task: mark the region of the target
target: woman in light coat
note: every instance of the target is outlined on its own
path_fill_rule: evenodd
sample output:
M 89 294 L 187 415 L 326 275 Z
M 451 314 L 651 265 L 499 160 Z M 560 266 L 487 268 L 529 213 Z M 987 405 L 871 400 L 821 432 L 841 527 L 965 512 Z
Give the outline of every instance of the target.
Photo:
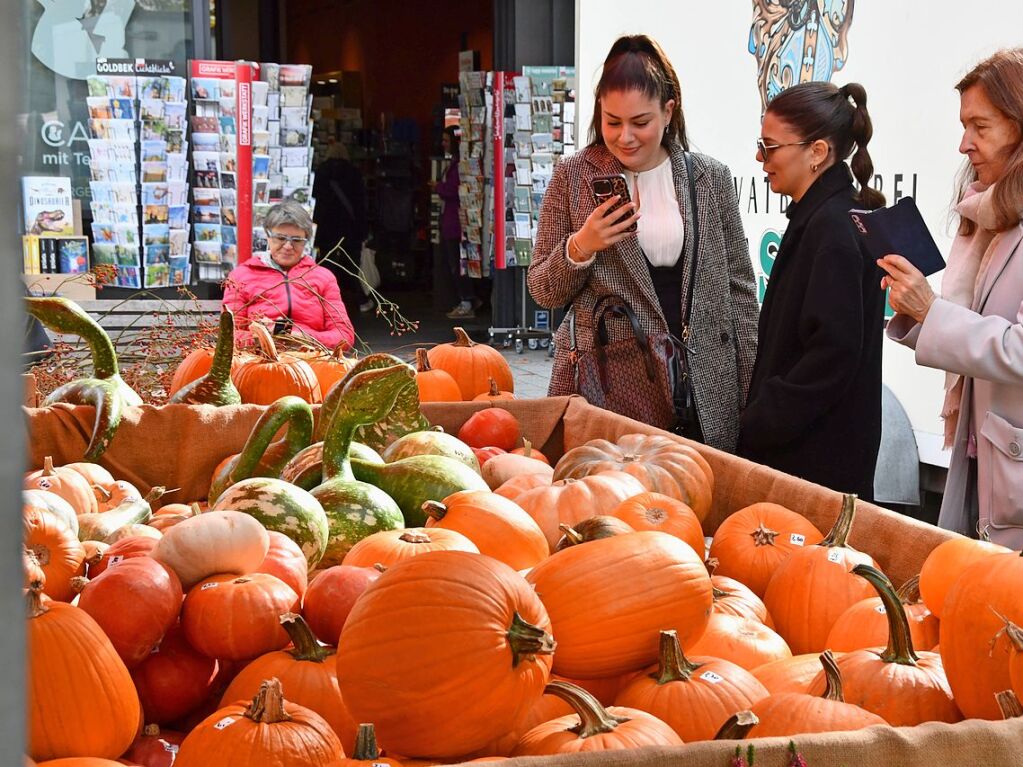
M 899 255 L 889 255 L 877 262 L 887 272 L 881 287 L 891 287 L 890 302 L 897 313 L 888 327 L 888 336 L 915 349 L 917 363 L 948 371 L 943 412 L 947 446 L 953 450 L 938 524 L 971 536 L 988 535 L 992 541 L 1017 549 L 1023 548 L 1023 225 L 1020 220 L 1023 207 L 1023 49 L 1004 50 L 980 63 L 956 85 L 961 97 L 960 116 L 964 129 L 960 150 L 970 162 L 956 209 L 962 219 L 943 274 L 941 297 L 936 297 L 921 273 Z

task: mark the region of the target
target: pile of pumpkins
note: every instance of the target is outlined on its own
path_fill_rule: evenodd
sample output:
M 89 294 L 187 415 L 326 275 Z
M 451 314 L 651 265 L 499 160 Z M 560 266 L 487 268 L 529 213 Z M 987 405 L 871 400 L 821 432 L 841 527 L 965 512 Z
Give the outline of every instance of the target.
M 240 455 L 227 457 L 212 475 L 206 504 L 162 504 L 162 487 L 144 495 L 93 463 L 47 464 L 24 478 L 25 584 L 30 652 L 27 679 L 30 759 L 53 765 L 339 765 L 356 763 L 425 764 L 839 730 L 1016 715 L 1023 690 L 1023 556 L 987 542 L 953 539 L 933 550 L 916 581 L 895 589 L 870 557 L 846 543 L 855 518 L 855 498 L 847 496 L 833 529 L 825 535 L 797 511 L 762 502 L 737 511 L 719 525 L 708 548 L 704 526 L 713 501 L 714 473 L 700 453 L 673 437 L 637 434 L 575 446 L 554 463 L 523 441 L 517 419 L 498 405 L 473 414 L 455 436 L 423 427 L 392 440 L 380 454 L 355 439 L 391 415 L 416 373 L 382 357 L 330 392 L 316 431 L 306 402 L 291 395 L 268 406 Z

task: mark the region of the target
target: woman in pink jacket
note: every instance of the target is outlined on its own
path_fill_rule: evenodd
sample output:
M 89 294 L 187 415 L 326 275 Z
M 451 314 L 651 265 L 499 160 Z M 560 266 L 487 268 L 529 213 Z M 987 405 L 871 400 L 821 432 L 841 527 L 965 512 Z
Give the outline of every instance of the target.
M 252 338 L 246 329 L 251 321 L 260 321 L 270 326 L 284 327 L 291 335 L 312 337 L 328 348 L 334 348 L 341 343 L 348 349 L 354 344 L 354 331 L 341 297 L 338 283 L 334 275 L 305 254 L 305 248 L 314 231 L 309 213 L 298 202 L 288 199 L 269 208 L 264 223 L 269 245 L 269 255 L 254 257 L 232 270 L 225 285 L 224 304 L 233 311 L 239 328 L 238 341 L 243 344 Z

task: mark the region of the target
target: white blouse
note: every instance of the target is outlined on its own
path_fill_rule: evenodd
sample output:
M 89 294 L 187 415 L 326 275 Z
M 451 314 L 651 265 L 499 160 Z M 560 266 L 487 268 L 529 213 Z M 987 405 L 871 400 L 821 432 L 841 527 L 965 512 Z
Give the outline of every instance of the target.
M 677 200 L 670 157 L 666 157 L 659 165 L 652 169 L 638 173 L 626 170 L 625 174 L 633 200 L 639 202 L 641 215 L 637 233 L 639 244 L 651 265 L 658 267 L 671 266 L 677 263 L 682 251 L 685 236 L 684 221 Z

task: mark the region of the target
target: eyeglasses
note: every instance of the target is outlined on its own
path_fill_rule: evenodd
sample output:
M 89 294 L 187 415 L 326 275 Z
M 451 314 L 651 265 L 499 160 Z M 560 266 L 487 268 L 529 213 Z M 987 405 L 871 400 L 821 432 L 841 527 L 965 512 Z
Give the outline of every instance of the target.
M 778 144 L 766 144 L 762 138 L 756 138 L 756 145 L 758 150 L 765 160 L 768 159 L 770 151 L 780 148 L 791 146 L 799 146 L 811 144 L 814 142 L 809 140 L 798 142 L 794 142 Z
M 290 242 L 294 248 L 299 250 L 304 249 L 308 238 L 297 236 L 290 236 L 268 232 L 268 238 L 276 244 L 281 247 Z

